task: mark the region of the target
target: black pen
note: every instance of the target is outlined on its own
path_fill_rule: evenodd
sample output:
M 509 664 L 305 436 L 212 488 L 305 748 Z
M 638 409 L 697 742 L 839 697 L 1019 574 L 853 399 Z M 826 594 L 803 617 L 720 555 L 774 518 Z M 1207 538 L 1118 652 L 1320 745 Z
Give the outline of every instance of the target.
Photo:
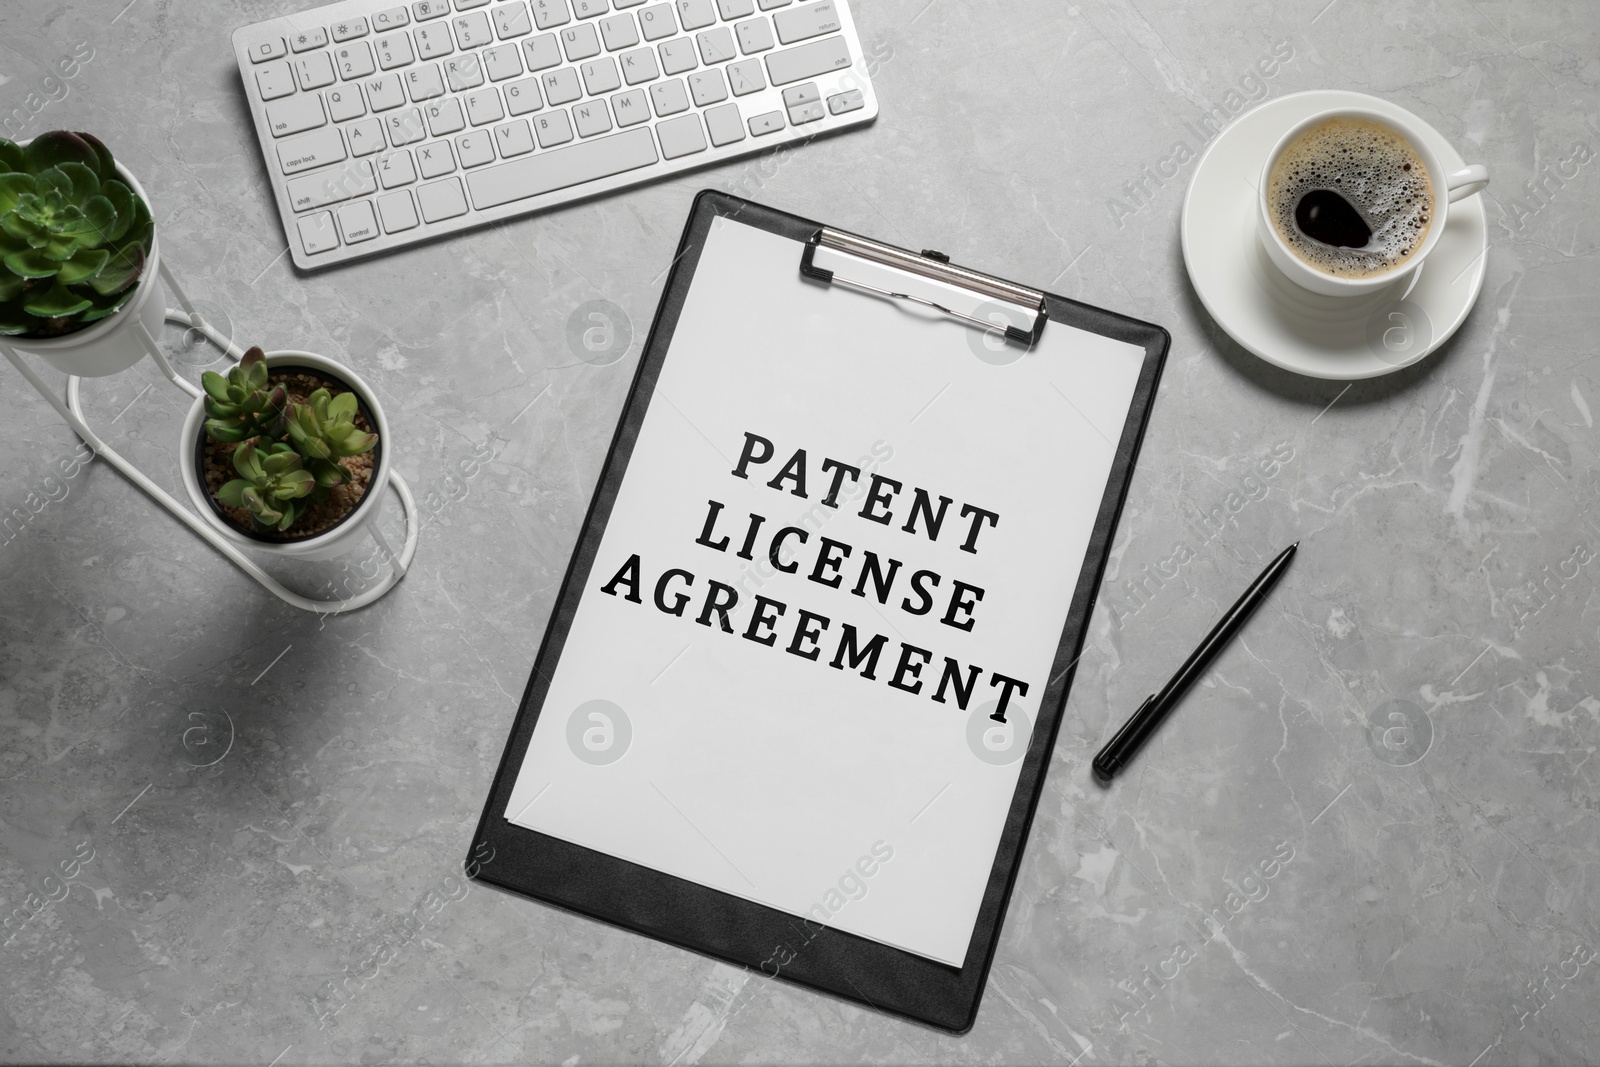
M 1160 692 L 1149 697 L 1094 759 L 1092 765 L 1093 773 L 1103 781 L 1108 781 L 1121 771 L 1153 733 L 1189 687 L 1202 675 L 1221 650 L 1268 594 L 1286 570 L 1298 547 L 1296 541 L 1272 561 L 1217 624 Z

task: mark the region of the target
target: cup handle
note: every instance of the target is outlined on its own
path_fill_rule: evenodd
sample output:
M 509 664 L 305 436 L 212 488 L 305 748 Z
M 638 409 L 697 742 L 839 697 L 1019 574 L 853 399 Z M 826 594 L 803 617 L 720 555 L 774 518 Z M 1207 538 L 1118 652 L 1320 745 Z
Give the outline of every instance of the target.
M 1447 176 L 1445 184 L 1448 191 L 1447 201 L 1452 203 L 1482 191 L 1489 183 L 1488 169 L 1480 163 L 1466 167 Z

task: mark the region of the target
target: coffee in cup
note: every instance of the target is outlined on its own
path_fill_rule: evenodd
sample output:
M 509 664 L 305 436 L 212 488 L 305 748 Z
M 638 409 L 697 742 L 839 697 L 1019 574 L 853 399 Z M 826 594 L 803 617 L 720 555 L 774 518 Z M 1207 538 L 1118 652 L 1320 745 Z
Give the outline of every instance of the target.
M 1274 232 L 1293 255 L 1319 273 L 1345 279 L 1372 279 L 1403 267 L 1425 243 L 1437 213 L 1437 192 L 1423 156 L 1404 135 L 1374 117 L 1334 116 L 1305 128 L 1279 151 L 1268 175 L 1264 201 Z

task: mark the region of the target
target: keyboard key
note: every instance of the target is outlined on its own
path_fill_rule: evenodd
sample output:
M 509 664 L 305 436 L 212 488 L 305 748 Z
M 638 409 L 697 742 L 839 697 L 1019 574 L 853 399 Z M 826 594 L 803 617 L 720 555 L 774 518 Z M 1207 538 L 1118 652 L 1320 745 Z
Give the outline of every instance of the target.
M 572 0 L 573 11 L 577 18 L 582 19 L 593 17 L 606 13 L 609 9 L 608 0 Z
M 329 117 L 334 122 L 343 122 L 360 117 L 366 113 L 361 92 L 358 86 L 350 85 L 331 89 L 323 94 Z
M 675 7 L 684 30 L 689 31 L 700 29 L 713 24 L 717 20 L 710 0 L 675 0 Z
M 758 137 L 781 131 L 785 128 L 785 121 L 781 111 L 773 111 L 749 118 L 748 125 L 752 135 Z
M 696 35 L 696 39 L 703 62 L 708 65 L 726 62 L 737 57 L 734 47 L 733 31 L 726 27 L 717 27 Z
M 815 0 L 786 11 L 780 12 L 773 17 L 780 43 L 789 44 L 841 30 L 842 26 L 835 3 L 831 0 Z
M 746 136 L 743 122 L 737 104 L 728 104 L 710 109 L 705 112 L 705 122 L 712 144 L 718 147 L 743 140 Z
M 305 52 L 315 48 L 325 47 L 328 42 L 326 30 L 321 27 L 316 27 L 306 30 L 298 31 L 290 36 L 289 41 L 291 49 L 297 53 Z
M 430 59 L 450 54 L 454 51 L 454 44 L 447 23 L 420 27 L 413 31 L 418 56 L 423 59 Z
M 411 69 L 406 72 L 405 79 L 409 97 L 414 102 L 419 102 L 444 95 L 445 87 L 437 64 L 428 63 Z
M 645 47 L 625 53 L 621 56 L 623 77 L 629 85 L 635 85 L 654 80 L 659 74 L 655 52 L 653 48 Z
M 271 100 L 292 94 L 296 91 L 294 79 L 288 62 L 274 62 L 261 67 L 256 72 L 256 79 L 259 95 L 264 100 Z
M 783 90 L 783 99 L 791 125 L 799 125 L 821 119 L 824 115 L 819 91 L 815 82 L 807 82 Z
M 587 93 L 592 96 L 611 92 L 619 88 L 621 81 L 615 60 L 611 57 L 607 56 L 582 64 L 580 69 Z
M 352 157 L 361 157 L 382 151 L 386 146 L 381 121 L 375 117 L 350 124 L 344 128 Z
M 332 59 L 326 52 L 315 52 L 301 57 L 293 61 L 301 88 L 305 90 L 311 90 L 324 87 L 331 84 L 336 80 Z
M 570 67 L 547 73 L 541 77 L 546 100 L 553 106 L 564 104 L 581 98 L 582 94 L 576 71 Z
M 475 12 L 453 18 L 452 24 L 458 46 L 464 50 L 473 49 L 492 43 L 494 39 L 490 29 L 489 16 L 483 12 Z
M 536 196 L 655 164 L 659 159 L 649 128 L 638 127 L 631 130 L 553 151 L 539 153 L 467 175 L 467 180 L 473 204 L 479 211 L 526 198 Z
M 856 89 L 828 97 L 828 107 L 831 114 L 838 115 L 861 109 L 864 105 L 864 94 L 862 90 Z
M 654 41 L 677 34 L 677 25 L 670 3 L 660 3 L 644 9 L 637 13 L 645 41 Z
M 663 118 L 689 109 L 689 99 L 682 80 L 675 79 L 650 86 L 650 93 L 657 116 Z
M 688 79 L 690 91 L 695 104 L 702 107 L 726 100 L 729 95 L 721 69 L 713 68 L 692 74 Z
M 348 80 L 368 76 L 374 73 L 376 68 L 369 45 L 361 40 L 335 49 L 334 57 L 341 79 Z
M 378 172 L 380 181 L 385 189 L 391 189 L 414 182 L 417 176 L 411 152 L 403 149 L 384 155 L 378 162 Z M 348 243 L 351 239 L 347 233 L 345 238 Z
M 345 206 L 338 211 L 337 216 L 340 230 L 346 244 L 355 244 L 378 237 L 377 222 L 372 202 L 363 200 Z
M 325 125 L 326 120 L 320 97 L 314 94 L 296 96 L 268 103 L 265 107 L 269 129 L 274 137 L 282 137 Z
M 754 0 L 717 0 L 717 7 L 723 20 L 728 21 L 746 17 L 754 13 L 755 9 Z
M 658 46 L 663 71 L 668 75 L 675 75 L 693 69 L 698 65 L 695 48 L 691 39 L 681 38 L 664 42 Z
M 634 90 L 614 95 L 611 99 L 612 108 L 618 127 L 625 128 L 646 121 L 650 118 L 650 110 L 647 96 L 644 90 Z
M 369 32 L 369 27 L 366 17 L 353 17 L 338 22 L 332 28 L 333 40 L 337 43 L 345 42 L 366 36 Z
M 424 221 L 432 223 L 466 214 L 467 204 L 458 178 L 453 177 L 434 183 L 420 186 L 417 191 L 417 199 Z
M 495 141 L 501 158 L 509 158 L 532 151 L 534 147 L 532 135 L 526 120 L 518 119 L 511 122 L 494 127 Z
M 747 95 L 765 88 L 766 84 L 761 65 L 757 59 L 730 64 L 726 69 L 731 88 L 735 96 Z
M 538 84 L 539 78 L 529 77 L 512 82 L 505 86 L 505 97 L 508 113 L 513 116 L 523 115 L 539 109 L 544 105 Z
M 486 6 L 491 0 L 455 0 L 455 8 L 459 12 Z
M 370 161 L 362 159 L 350 161 L 286 180 L 285 188 L 294 211 L 301 212 L 373 193 L 377 188 Z
M 486 164 L 495 160 L 491 133 L 485 129 L 465 134 L 455 139 L 456 151 L 462 167 L 467 168 Z
M 493 18 L 499 39 L 504 40 L 529 34 L 533 30 L 526 4 L 521 0 L 515 0 L 511 3 L 502 3 L 494 9 Z
M 568 60 L 575 62 L 598 55 L 601 50 L 599 39 L 593 24 L 583 23 L 561 30 L 559 35 Z
M 563 62 L 556 36 L 552 34 L 545 34 L 526 40 L 522 44 L 527 69 L 531 73 L 559 65 Z
M 708 147 L 698 114 L 689 114 L 657 123 L 656 128 L 663 157 L 669 160 L 703 151 Z
M 450 8 L 448 0 L 417 0 L 411 6 L 416 19 L 420 21 L 441 17 L 450 13 Z
M 621 10 L 634 7 L 647 2 L 647 0 L 614 0 L 614 6 L 617 10 Z
M 433 179 L 452 172 L 456 169 L 455 157 L 449 142 L 441 140 L 415 148 L 417 166 L 423 179 Z
M 524 69 L 519 57 L 520 53 L 517 44 L 505 44 L 484 50 L 482 54 L 483 65 L 491 81 L 499 81 L 520 75 Z
M 466 124 L 459 100 L 453 96 L 428 105 L 425 112 L 431 134 L 436 137 L 442 137 L 462 130 Z
M 397 148 L 423 139 L 428 135 L 419 109 L 409 108 L 402 111 L 390 112 L 385 118 L 384 123 L 390 144 Z
M 305 254 L 312 255 L 336 249 L 340 246 L 331 213 L 327 211 L 297 219 L 299 234 Z
M 248 51 L 252 63 L 259 63 L 285 56 L 287 49 L 283 38 L 274 36 L 257 42 L 251 45 Z
M 384 70 L 391 70 L 408 64 L 414 61 L 415 57 L 409 35 L 404 32 L 398 32 L 377 37 L 373 43 L 376 51 L 379 66 Z
M 411 195 L 407 190 L 377 198 L 378 211 L 385 233 L 391 234 L 411 229 L 419 224 Z
M 342 161 L 347 158 L 343 138 L 335 127 L 325 127 L 306 134 L 289 138 L 277 143 L 276 147 L 281 169 L 284 174 L 292 174 Z
M 410 22 L 409 15 L 405 7 L 401 6 L 378 12 L 373 15 L 371 20 L 374 31 L 382 32 L 405 26 Z
M 772 85 L 783 85 L 849 67 L 851 63 L 848 43 L 842 35 L 823 39 L 768 55 L 765 60 Z
M 625 13 L 602 20 L 600 24 L 602 40 L 607 51 L 614 51 L 635 46 L 640 42 L 637 25 L 633 15 Z
M 568 114 L 565 109 L 557 109 L 534 118 L 534 125 L 540 146 L 546 148 L 566 143 L 573 139 L 573 132 Z
M 505 117 L 498 89 L 491 87 L 465 96 L 467 117 L 473 126 L 479 126 L 498 121 Z
M 767 19 L 763 17 L 753 19 L 737 24 L 735 28 L 743 54 L 749 55 L 772 49 L 775 45 L 771 28 Z
M 484 84 L 484 70 L 478 53 L 467 53 L 446 61 L 444 65 L 446 77 L 452 92 L 460 92 L 478 87 Z
M 787 108 L 792 108 L 806 104 L 820 101 L 821 97 L 816 83 L 812 81 L 783 90 L 782 97 Z
M 369 106 L 373 112 L 380 112 L 402 105 L 406 99 L 399 75 L 387 74 L 363 83 Z
M 577 105 L 572 109 L 573 119 L 579 136 L 586 138 L 610 132 L 612 128 L 609 110 L 604 100 L 594 100 Z
M 567 4 L 567 0 L 531 0 L 531 8 L 535 23 L 538 29 L 544 30 L 565 24 L 572 19 Z
M 770 10 L 788 5 L 793 0 L 758 0 L 760 9 L 764 11 Z

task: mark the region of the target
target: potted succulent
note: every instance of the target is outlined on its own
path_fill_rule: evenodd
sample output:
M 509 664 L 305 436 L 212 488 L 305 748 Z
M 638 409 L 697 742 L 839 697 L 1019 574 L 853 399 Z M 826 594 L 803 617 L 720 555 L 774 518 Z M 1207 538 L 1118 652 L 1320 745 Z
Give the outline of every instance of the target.
M 214 528 L 234 542 L 298 559 L 323 559 L 342 553 L 378 514 L 389 473 L 386 420 L 370 388 L 350 370 L 327 358 L 304 352 L 276 352 L 269 355 L 256 346 L 225 374 L 208 371 L 202 375 L 203 395 L 194 402 L 185 421 L 179 448 L 184 483 L 197 510 Z
M 132 327 L 140 321 L 156 336 L 166 312 L 156 284 L 140 284 L 160 266 L 155 228 L 142 187 L 99 140 L 89 134 L 54 131 L 20 144 L 0 137 L 0 341 L 41 357 L 62 372 L 83 376 L 102 376 L 126 369 L 146 353 Z

